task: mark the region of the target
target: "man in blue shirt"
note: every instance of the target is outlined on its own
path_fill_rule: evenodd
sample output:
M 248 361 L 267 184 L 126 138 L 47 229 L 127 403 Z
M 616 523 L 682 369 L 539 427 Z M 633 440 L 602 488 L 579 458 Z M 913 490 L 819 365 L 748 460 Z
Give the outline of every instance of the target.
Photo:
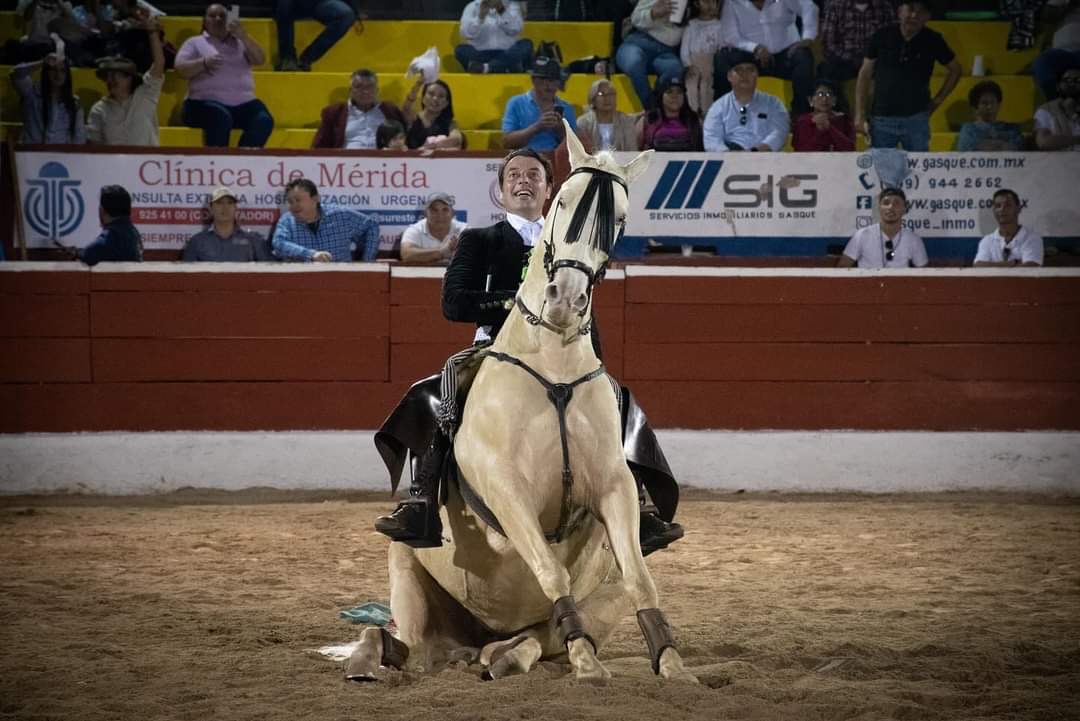
M 304 177 L 287 183 L 286 192 L 289 213 L 281 216 L 274 232 L 272 244 L 274 253 L 283 260 L 318 262 L 346 262 L 354 260 L 374 261 L 378 252 L 379 240 L 379 224 L 366 215 L 345 207 L 320 203 L 317 188 L 313 182 Z
M 722 152 L 730 150 L 739 150 L 769 152 L 781 150 L 786 142 L 790 126 L 790 119 L 782 101 L 774 96 L 758 91 L 756 87 L 759 71 L 756 59 L 747 51 L 735 57 L 728 71 L 728 80 L 731 84 L 732 90 L 716 100 L 707 112 L 703 125 L 704 149 L 711 152 Z
M 531 72 L 533 89 L 525 93 L 513 97 L 508 101 L 502 122 L 503 146 L 508 150 L 527 148 L 539 151 L 552 151 L 562 143 L 564 132 L 561 120 L 564 116 L 576 132 L 576 116 L 572 106 L 557 96 L 561 81 L 561 68 L 555 59 L 540 55 L 535 61 Z
M 101 188 L 99 207 L 99 219 L 103 229 L 99 236 L 89 245 L 80 249 L 56 244 L 74 258 L 92 266 L 102 261 L 123 261 L 142 262 L 142 243 L 140 234 L 131 221 L 131 197 L 126 189 L 118 185 L 108 185 Z

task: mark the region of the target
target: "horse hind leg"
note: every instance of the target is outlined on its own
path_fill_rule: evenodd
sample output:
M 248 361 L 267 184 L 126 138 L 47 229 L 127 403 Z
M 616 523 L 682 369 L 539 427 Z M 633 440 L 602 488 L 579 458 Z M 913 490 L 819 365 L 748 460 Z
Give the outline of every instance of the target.
M 535 632 L 527 631 L 508 640 L 491 643 L 483 648 L 480 655 L 480 661 L 486 668 L 482 675 L 482 680 L 493 680 L 513 675 L 528 673 L 542 656 L 542 646 Z

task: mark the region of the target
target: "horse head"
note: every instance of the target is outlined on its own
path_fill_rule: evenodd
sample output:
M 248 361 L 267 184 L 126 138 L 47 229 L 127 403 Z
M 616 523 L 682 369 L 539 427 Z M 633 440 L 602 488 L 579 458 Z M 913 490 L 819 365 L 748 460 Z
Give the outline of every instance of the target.
M 538 318 L 561 332 L 567 330 L 577 321 L 579 328 L 586 328 L 594 286 L 602 279 L 612 250 L 625 226 L 628 209 L 628 187 L 647 169 L 653 150 L 643 152 L 626 165 L 620 165 L 610 152 L 588 154 L 568 123 L 563 120 L 572 170 L 551 203 L 542 234 L 544 281 L 542 308 Z

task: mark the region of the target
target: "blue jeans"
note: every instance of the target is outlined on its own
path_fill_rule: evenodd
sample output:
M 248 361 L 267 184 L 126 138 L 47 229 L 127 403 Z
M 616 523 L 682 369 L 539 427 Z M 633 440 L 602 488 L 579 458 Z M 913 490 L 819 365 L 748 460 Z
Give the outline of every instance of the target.
M 300 62 L 309 65 L 317 61 L 341 38 L 345 35 L 356 19 L 355 11 L 346 3 L 341 0 L 275 0 L 274 18 L 277 27 L 279 56 L 279 60 L 296 60 L 294 21 L 300 19 L 313 18 L 325 26 L 323 32 L 301 53 Z
M 651 71 L 657 75 L 657 84 L 681 78 L 683 68 L 679 56 L 678 48 L 665 45 L 645 33 L 635 30 L 626 36 L 616 51 L 615 60 L 617 67 L 628 75 L 642 105 L 647 109 L 653 106 L 652 92 L 648 83 L 648 75 Z
M 458 45 L 455 49 L 455 57 L 461 65 L 463 69 L 468 70 L 471 62 L 488 63 L 490 73 L 517 73 L 526 72 L 530 69 L 532 54 L 532 42 L 527 39 L 521 39 L 505 50 L 477 50 L 474 46 L 466 44 Z
M 870 116 L 870 132 L 871 148 L 890 148 L 895 149 L 898 143 L 908 152 L 925 152 L 929 150 L 930 133 L 928 112 L 923 112 L 904 117 Z
M 214 101 L 185 99 L 182 108 L 182 121 L 189 127 L 203 128 L 204 134 L 204 142 L 207 147 L 228 147 L 230 131 L 234 128 L 243 130 L 238 147 L 263 147 L 268 140 L 274 126 L 273 118 L 262 101 L 255 99 L 237 106 L 230 106 Z
M 808 47 L 788 48 L 774 54 L 768 67 L 759 68 L 759 75 L 791 80 L 793 88 L 792 117 L 809 111 L 809 100 L 815 89 L 815 60 L 812 52 Z M 716 52 L 713 57 L 714 75 L 714 91 L 717 98 L 731 91 L 731 86 L 727 77 L 730 68 L 745 52 L 737 48 L 727 47 Z
M 1058 95 L 1057 88 L 1058 79 L 1063 71 L 1080 65 L 1080 52 L 1057 48 L 1050 48 L 1039 55 L 1033 63 L 1032 72 L 1036 84 L 1047 101 L 1055 99 Z

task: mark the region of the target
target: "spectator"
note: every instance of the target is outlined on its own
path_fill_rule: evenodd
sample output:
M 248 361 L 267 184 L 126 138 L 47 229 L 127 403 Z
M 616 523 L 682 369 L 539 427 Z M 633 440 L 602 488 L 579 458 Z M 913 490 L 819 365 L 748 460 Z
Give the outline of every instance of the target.
M 340 206 L 320 203 L 317 188 L 311 180 L 300 178 L 289 182 L 285 188 L 289 213 L 282 215 L 273 233 L 272 247 L 276 256 L 284 260 L 319 262 L 347 262 L 352 260 L 375 261 L 378 252 L 379 240 L 379 224 L 360 212 Z
M 447 150 L 460 150 L 465 146 L 464 138 L 455 121 L 450 87 L 443 80 L 437 80 L 424 84 L 421 76 L 410 91 L 401 109 L 407 131 L 406 144 L 408 148 L 425 148 Z M 421 109 L 417 113 L 414 108 L 418 93 L 421 99 Z
M 942 104 L 955 87 L 960 77 L 961 69 L 954 53 L 940 34 L 925 27 L 931 14 L 925 0 L 906 0 L 898 7 L 899 24 L 880 29 L 871 39 L 857 79 L 854 123 L 856 131 L 866 134 L 874 148 L 895 148 L 898 143 L 907 151 L 928 151 L 930 138 L 929 118 Z M 947 75 L 938 93 L 931 100 L 929 84 L 935 61 L 947 67 Z M 873 89 L 873 95 L 870 121 L 866 120 L 867 97 Z
M 86 133 L 82 111 L 78 97 L 73 94 L 70 67 L 67 60 L 50 53 L 44 60 L 16 65 L 11 72 L 12 82 L 21 99 L 23 125 L 19 142 L 30 144 L 82 144 L 86 142 Z M 32 70 L 42 66 L 40 82 L 35 84 L 31 79 Z
M 377 75 L 369 69 L 359 69 L 352 73 L 348 103 L 331 104 L 322 110 L 320 124 L 312 144 L 312 148 L 376 149 L 376 134 L 378 127 L 388 120 L 393 120 L 404 124 L 404 119 L 399 109 L 389 102 L 379 100 Z
M 401 261 L 411 263 L 439 263 L 449 261 L 457 247 L 460 234 L 467 228 L 467 224 L 454 218 L 453 198 L 448 194 L 439 192 L 430 195 L 423 206 L 424 218 L 406 228 L 401 238 L 400 251 Z
M 91 107 L 87 122 L 87 137 L 90 143 L 114 145 L 159 146 L 158 103 L 164 79 L 164 57 L 156 19 L 146 15 L 143 20 L 143 27 L 149 35 L 154 64 L 139 78 L 135 65 L 130 59 L 117 56 L 105 58 L 98 62 L 97 76 L 107 83 L 108 94 Z
M 534 62 L 531 74 L 533 89 L 525 93 L 513 97 L 508 101 L 502 122 L 503 145 L 507 150 L 525 147 L 540 151 L 554 150 L 560 143 L 564 133 L 562 117 L 568 121 L 572 130 L 577 131 L 576 119 L 573 107 L 557 96 L 561 78 L 561 70 L 558 62 L 548 56 L 538 56 Z
M 687 102 L 685 90 L 681 83 L 676 80 L 660 84 L 657 89 L 660 100 L 659 107 L 648 111 L 641 119 L 641 149 L 653 149 L 659 151 L 703 151 L 702 128 L 697 113 L 692 110 Z
M 338 42 L 361 15 L 355 4 L 351 7 L 341 0 L 275 0 L 273 17 L 277 28 L 279 58 L 277 69 L 283 71 L 306 71 Z M 312 18 L 323 24 L 324 29 L 296 59 L 294 20 Z
M 107 185 L 101 188 L 99 207 L 99 219 L 103 229 L 99 236 L 89 245 L 82 249 L 59 246 L 73 258 L 80 260 L 89 266 L 93 266 L 102 261 L 124 261 L 141 262 L 143 253 L 141 236 L 131 221 L 131 196 L 124 187 L 117 185 Z
M 632 30 L 617 48 L 615 58 L 617 67 L 628 75 L 642 106 L 647 109 L 657 104 L 648 83 L 648 74 L 653 73 L 657 75 L 657 85 L 680 78 L 683 70 L 679 57 L 679 47 L 684 28 L 671 22 L 671 14 L 673 7 L 673 0 L 638 0 L 631 16 Z
M 716 96 L 720 96 L 730 91 L 731 83 L 727 80 L 729 68 L 745 53 L 752 53 L 756 59 L 761 74 L 792 80 L 794 95 L 792 110 L 796 115 L 809 111 L 807 100 L 814 93 L 814 58 L 811 46 L 817 34 L 818 11 L 812 0 L 726 0 L 721 17 L 725 48 L 714 56 L 714 80 L 716 87 Z M 801 35 L 796 22 L 797 17 L 803 25 Z
M 532 53 L 532 42 L 520 37 L 524 26 L 524 13 L 519 2 L 504 0 L 473 0 L 465 6 L 460 23 L 460 35 L 466 41 L 455 47 L 455 58 L 468 73 L 521 73 L 529 66 Z
M 792 146 L 795 151 L 812 152 L 853 151 L 855 147 L 855 138 L 853 125 L 850 117 L 835 110 L 837 95 L 835 90 L 831 84 L 821 81 L 817 85 L 814 95 L 810 99 L 811 112 L 805 113 L 797 118 L 792 135 Z
M 1012 123 L 998 122 L 997 118 L 1003 99 L 1002 88 L 994 81 L 982 81 L 973 86 L 968 96 L 968 100 L 975 113 L 975 121 L 966 123 L 961 127 L 957 143 L 957 151 L 1023 151 L 1023 137 L 1019 126 Z
M 722 22 L 719 18 L 720 0 L 694 0 L 695 15 L 686 26 L 681 42 L 680 59 L 683 66 L 686 70 L 685 79 L 687 91 L 687 101 L 693 111 L 703 116 L 714 101 L 713 57 L 723 46 Z
M 211 193 L 209 206 L 210 216 L 210 226 L 191 237 L 184 247 L 181 259 L 186 262 L 201 261 L 235 262 L 275 261 L 269 241 L 258 233 L 244 229 L 237 223 L 237 198 L 229 187 L 218 187 Z
M 608 79 L 598 79 L 591 84 L 588 94 L 589 109 L 577 121 L 579 135 L 590 152 L 607 151 L 636 151 L 640 149 L 639 140 L 639 133 L 633 118 L 616 110 L 617 94 L 614 86 Z
M 1029 229 L 1019 224 L 1020 202 L 1018 195 L 1010 189 L 999 189 L 992 197 L 992 211 L 998 226 L 996 230 L 980 240 L 974 262 L 974 266 L 992 266 L 1009 267 L 1017 265 L 1030 266 L 1042 266 L 1044 256 L 1044 246 L 1043 239 Z
M 1063 72 L 1070 68 L 1080 67 L 1080 3 L 1076 0 L 1049 0 L 1045 8 L 1050 20 L 1060 19 L 1060 25 L 1051 40 L 1051 46 L 1037 57 L 1032 66 L 1032 71 L 1037 85 L 1047 101 L 1055 99 L 1057 95 L 1057 82 Z
M 716 100 L 707 113 L 703 126 L 703 143 L 705 151 L 722 152 L 729 150 L 778 151 L 785 145 L 790 126 L 790 119 L 781 99 L 757 90 L 758 64 L 755 56 L 747 51 L 740 56 L 733 56 L 727 78 L 732 90 Z
M 215 2 L 207 8 L 201 34 L 190 38 L 183 43 L 176 59 L 176 71 L 189 81 L 188 95 L 183 104 L 182 119 L 187 126 L 204 129 L 204 145 L 211 147 L 228 147 L 230 131 L 234 128 L 242 129 L 239 147 L 263 147 L 269 138 L 275 122 L 265 104 L 255 96 L 252 67 L 265 63 L 265 52 L 247 33 L 239 19 L 227 20 L 227 8 Z
M 407 138 L 404 126 L 400 122 L 393 120 L 389 120 L 379 126 L 376 131 L 376 148 L 380 150 L 389 150 L 400 151 L 407 150 L 406 140 Z
M 856 266 L 860 268 L 892 268 L 925 267 L 928 262 L 925 246 L 921 238 L 913 232 L 902 227 L 902 219 L 907 209 L 906 197 L 902 190 L 895 188 L 886 188 L 878 195 L 880 222 L 857 231 L 848 242 L 838 263 L 838 267 L 845 268 Z
M 1063 72 L 1057 84 L 1058 97 L 1039 107 L 1034 116 L 1035 137 L 1036 145 L 1040 150 L 1080 150 L 1080 68 L 1072 68 Z
M 871 38 L 878 30 L 896 23 L 896 12 L 888 0 L 830 0 L 825 5 L 824 17 L 821 26 L 821 35 L 824 59 L 817 69 L 817 75 L 820 80 L 830 83 L 839 92 L 845 82 L 857 76 Z M 838 107 L 846 110 L 846 103 L 838 96 Z

